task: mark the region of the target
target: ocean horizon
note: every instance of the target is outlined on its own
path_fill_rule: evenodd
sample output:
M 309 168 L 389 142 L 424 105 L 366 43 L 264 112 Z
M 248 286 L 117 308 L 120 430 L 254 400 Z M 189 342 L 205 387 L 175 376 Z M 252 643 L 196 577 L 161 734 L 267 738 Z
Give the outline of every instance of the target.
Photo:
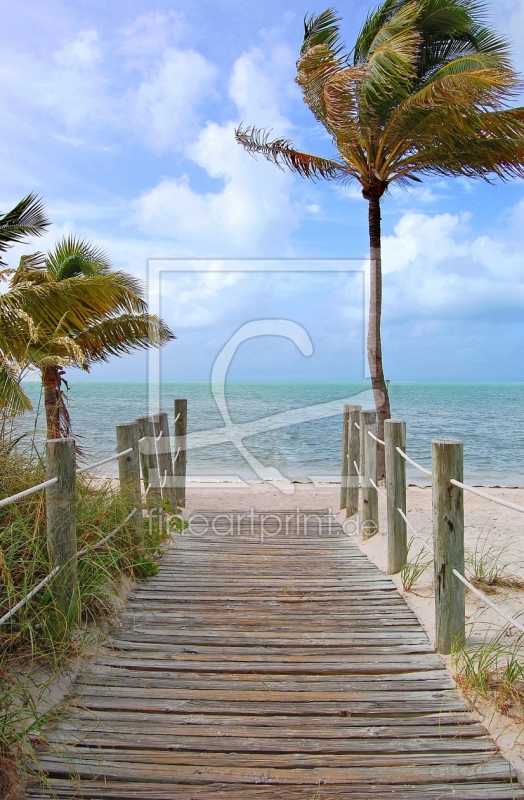
M 161 410 L 168 413 L 172 430 L 174 398 L 185 397 L 188 401 L 188 475 L 192 480 L 238 478 L 249 482 L 262 480 L 263 470 L 276 470 L 285 478 L 299 482 L 322 479 L 337 480 L 340 475 L 342 408 L 344 402 L 357 402 L 368 408 L 374 407 L 369 382 L 312 382 L 228 381 L 225 387 L 225 405 L 220 409 L 220 397 L 214 398 L 209 381 L 163 382 L 150 393 Z M 407 420 L 407 452 L 425 467 L 430 467 L 432 438 L 455 438 L 464 441 L 465 480 L 478 485 L 524 486 L 524 382 L 486 383 L 391 382 L 389 387 L 392 417 Z M 95 461 L 115 451 L 115 424 L 148 413 L 148 382 L 72 380 L 67 394 L 74 435 L 83 452 L 82 461 Z M 45 441 L 45 422 L 40 383 L 32 380 L 23 382 L 35 409 L 13 423 L 13 436 L 24 435 L 17 447 L 26 451 L 34 447 L 41 451 Z M 408 464 L 408 482 L 425 485 L 429 481 Z M 118 472 L 114 463 L 99 469 L 98 474 L 112 476 Z M 236 446 L 235 437 L 248 450 L 245 458 Z

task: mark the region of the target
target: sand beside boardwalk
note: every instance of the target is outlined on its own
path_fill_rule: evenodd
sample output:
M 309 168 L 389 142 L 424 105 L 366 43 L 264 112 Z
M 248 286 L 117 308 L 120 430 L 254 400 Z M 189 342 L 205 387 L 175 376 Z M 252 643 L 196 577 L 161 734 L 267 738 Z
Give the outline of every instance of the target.
M 193 483 L 188 484 L 186 511 L 248 512 L 252 509 L 261 511 L 332 510 L 336 514 L 339 508 L 340 486 L 335 484 L 303 484 L 281 485 L 229 483 Z M 502 571 L 524 577 L 524 515 L 474 495 L 465 493 L 465 538 L 467 558 L 483 558 L 492 565 L 497 561 Z M 478 702 L 477 712 L 504 754 L 512 764 L 519 779 L 524 786 L 524 726 L 499 713 L 490 703 Z M 414 611 L 433 642 L 435 630 L 434 611 L 433 574 L 431 564 L 409 593 L 404 591 L 399 576 L 392 576 L 394 583 Z M 468 591 L 466 595 L 466 611 L 468 635 L 472 641 L 479 642 L 492 637 L 504 627 L 505 621 Z M 430 543 L 432 536 L 431 509 L 431 488 L 409 487 L 407 502 L 408 518 L 415 529 Z M 387 567 L 387 545 L 385 500 L 379 497 L 380 533 L 365 542 L 358 532 L 351 538 L 384 573 Z M 489 597 L 502 606 L 505 611 L 524 622 L 524 590 L 499 589 Z M 514 503 L 524 505 L 524 489 L 495 487 L 483 490 Z M 424 548 L 415 539 L 410 552 L 410 561 Z M 512 630 L 507 643 L 515 641 L 519 631 Z M 342 523 L 345 518 L 344 513 L 337 513 L 337 519 Z M 450 658 L 443 659 L 450 669 Z M 352 532 L 357 526 L 352 524 L 349 528 Z

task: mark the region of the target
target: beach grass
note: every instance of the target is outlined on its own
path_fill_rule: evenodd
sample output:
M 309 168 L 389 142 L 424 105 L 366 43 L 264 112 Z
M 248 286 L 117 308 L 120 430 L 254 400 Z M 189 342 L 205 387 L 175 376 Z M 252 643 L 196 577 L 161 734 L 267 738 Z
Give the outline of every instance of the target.
M 0 794 L 1 798 L 16 797 L 24 765 L 32 761 L 33 746 L 39 743 L 42 725 L 57 713 L 57 709 L 41 703 L 48 684 L 77 658 L 85 644 L 87 631 L 115 619 L 119 598 L 130 581 L 156 574 L 156 559 L 168 533 L 152 514 L 151 522 L 145 525 L 144 541 L 140 547 L 134 538 L 132 524 L 125 525 L 101 547 L 89 550 L 78 562 L 78 578 L 75 617 L 65 615 L 56 600 L 52 580 L 8 621 L 0 627 Z M 10 609 L 53 569 L 47 551 L 45 493 L 40 492 L 0 509 L 0 617 Z M 111 481 L 91 478 L 83 475 L 77 479 L 77 530 L 78 550 L 93 546 L 125 520 L 127 512 L 125 500 Z M 0 451 L 0 497 L 7 497 L 45 480 L 45 470 L 41 458 L 35 453 L 30 457 L 20 455 L 5 445 Z M 38 682 L 32 678 L 38 672 Z

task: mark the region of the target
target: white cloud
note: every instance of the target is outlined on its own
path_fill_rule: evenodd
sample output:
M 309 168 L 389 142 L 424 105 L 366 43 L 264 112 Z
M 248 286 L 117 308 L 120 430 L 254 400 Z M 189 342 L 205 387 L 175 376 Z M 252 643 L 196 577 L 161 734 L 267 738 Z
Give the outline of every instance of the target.
M 417 213 L 406 213 L 395 227 L 395 234 L 383 238 L 383 265 L 385 277 L 385 310 L 387 318 L 400 320 L 423 317 L 435 318 L 485 316 L 495 318 L 524 313 L 524 257 L 520 248 L 514 244 L 517 240 L 516 232 L 508 231 L 505 238 L 498 239 L 485 235 L 473 237 L 468 227 L 469 215 L 440 214 L 433 216 Z
M 289 196 L 291 177 L 263 160 L 253 160 L 236 142 L 234 136 L 235 123 L 231 121 L 222 125 L 212 122 L 205 126 L 194 143 L 186 149 L 187 156 L 211 177 L 223 181 L 223 187 L 218 191 L 198 192 L 193 189 L 187 176 L 179 178 L 164 178 L 157 186 L 143 194 L 133 205 L 135 219 L 141 230 L 150 235 L 172 237 L 189 252 L 205 255 L 233 255 L 282 254 L 286 251 L 288 235 L 297 224 L 297 217 Z M 234 65 L 230 85 L 230 93 L 237 106 L 240 118 L 260 119 L 257 109 L 259 100 L 263 121 L 278 123 L 280 131 L 290 126 L 278 107 L 279 95 L 266 76 L 266 63 L 258 50 L 241 56 Z
M 215 66 L 200 54 L 192 50 L 180 50 L 169 47 L 164 53 L 161 61 L 152 76 L 141 82 L 134 97 L 135 119 L 144 132 L 147 139 L 154 149 L 161 150 L 169 149 L 180 150 L 194 136 L 195 115 L 199 105 L 203 99 L 213 94 L 217 71 Z
M 120 51 L 131 58 L 130 64 L 139 65 L 144 57 L 157 56 L 163 52 L 168 47 L 178 41 L 184 28 L 184 17 L 182 13 L 170 10 L 166 12 L 156 12 L 140 15 L 129 25 L 122 29 L 120 33 L 121 40 Z

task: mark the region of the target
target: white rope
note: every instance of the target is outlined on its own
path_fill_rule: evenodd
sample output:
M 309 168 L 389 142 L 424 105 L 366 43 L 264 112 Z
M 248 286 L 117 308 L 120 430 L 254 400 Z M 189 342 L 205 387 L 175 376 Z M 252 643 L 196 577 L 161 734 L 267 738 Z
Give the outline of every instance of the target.
M 143 442 L 148 437 L 144 436 L 140 438 L 139 437 L 138 442 L 139 444 Z
M 504 619 L 523 633 L 524 633 L 524 626 L 508 614 L 474 586 L 460 573 L 456 569 L 452 569 L 453 573 L 464 585 Z
M 174 423 L 176 423 L 180 417 L 181 416 L 181 412 L 179 412 L 174 419 Z
M 359 430 L 360 430 L 360 425 L 356 422 L 354 422 L 355 427 Z
M 387 500 L 387 495 L 378 487 L 374 481 L 370 478 L 369 480 L 371 484 L 373 487 L 381 497 Z
M 61 566 L 59 565 L 52 570 L 52 572 L 48 575 L 36 586 L 20 601 L 11 609 L 6 614 L 0 618 L 0 626 L 6 622 L 38 592 L 43 588 L 54 575 L 60 570 Z
M 384 446 L 385 446 L 385 442 L 379 438 L 370 431 L 368 429 L 367 434 L 372 438 L 378 443 Z
M 164 476 L 163 480 L 160 485 L 160 489 L 161 489 L 165 488 L 167 480 L 167 471 L 164 471 Z
M 58 482 L 58 477 L 55 477 L 42 483 L 11 496 L 0 500 L 0 508 L 32 494 L 42 489 L 52 485 Z
M 173 460 L 173 465 L 176 462 L 180 453 L 181 448 L 179 447 L 178 446 L 177 452 Z
M 156 438 L 155 436 L 155 441 L 157 441 L 158 442 L 161 438 L 163 434 L 163 433 L 161 430 L 159 434 Z
M 422 472 L 431 477 L 432 473 L 428 470 L 410 458 L 400 447 L 396 447 L 396 451 L 407 461 Z
M 77 469 L 75 474 L 82 474 L 82 473 L 95 468 L 109 462 L 120 458 L 132 452 L 133 448 L 131 447 L 119 453 L 113 455 L 94 463 Z
M 354 466 L 358 476 L 361 477 L 361 473 L 357 464 L 356 461 L 353 461 Z
M 407 518 L 405 514 L 401 509 L 397 507 L 397 510 L 400 514 L 416 538 L 420 540 L 428 552 L 434 557 L 434 552 L 430 545 L 426 541 L 423 537 L 422 538 L 412 525 Z
M 494 496 L 462 483 L 454 479 L 450 479 L 450 483 L 464 490 L 466 490 L 472 493 L 506 507 L 524 513 L 524 507 Z
M 145 491 L 143 495 L 144 499 L 146 497 L 148 493 L 151 488 L 152 483 L 149 483 L 146 490 Z
M 134 515 L 137 511 L 137 508 L 134 508 L 128 515 L 120 525 L 112 531 L 105 537 L 99 541 L 94 544 L 90 545 L 77 553 L 77 558 L 81 557 L 90 550 L 99 548 L 120 530 Z

